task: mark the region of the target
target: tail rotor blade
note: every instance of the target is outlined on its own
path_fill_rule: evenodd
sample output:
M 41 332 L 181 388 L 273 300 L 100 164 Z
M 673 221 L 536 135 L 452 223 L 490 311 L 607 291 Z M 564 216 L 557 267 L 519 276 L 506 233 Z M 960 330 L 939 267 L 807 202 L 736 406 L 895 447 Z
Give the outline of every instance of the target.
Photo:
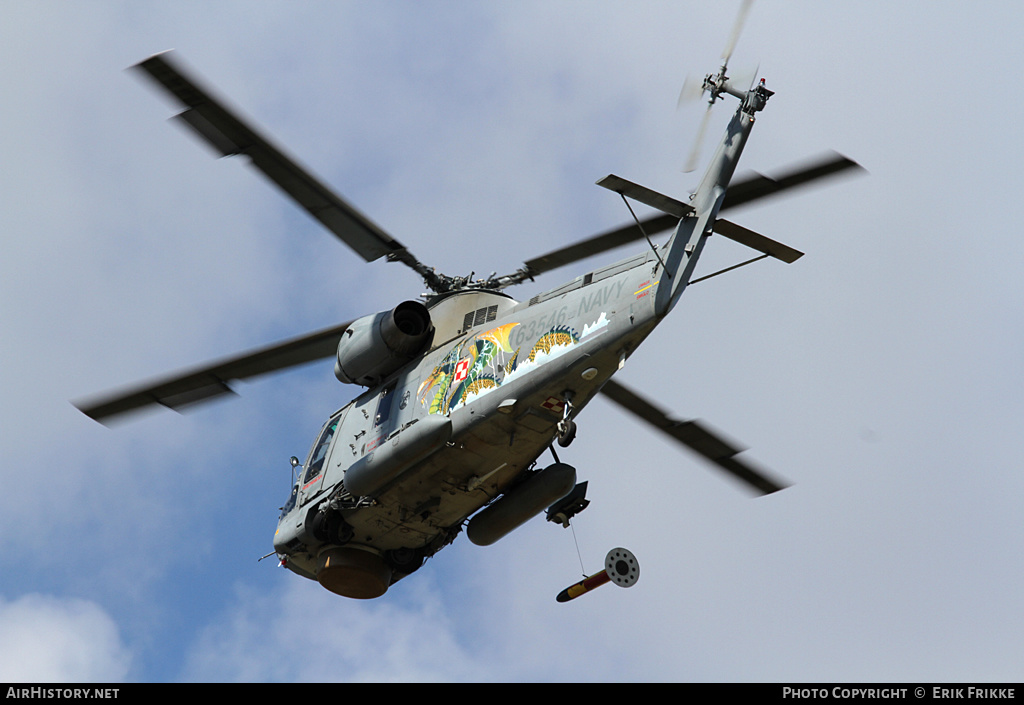
M 734 74 L 730 79 L 730 83 L 736 87 L 747 86 L 744 90 L 748 91 L 753 88 L 757 80 L 759 73 L 759 64 L 752 66 L 742 67 L 734 72 Z
M 688 74 L 680 91 L 680 94 L 677 103 L 677 109 L 681 109 L 685 104 L 694 102 L 700 99 L 704 91 L 703 84 L 703 80 L 699 80 Z
M 743 1 L 732 29 L 732 32 L 729 38 L 722 56 L 723 62 L 723 66 L 727 64 L 734 50 L 737 43 L 747 16 L 753 4 L 753 0 L 743 0 Z
M 683 170 L 684 173 L 689 173 L 694 171 L 699 164 L 700 154 L 704 137 L 710 120 L 712 109 L 712 105 L 709 104 L 703 116 L 691 151 Z

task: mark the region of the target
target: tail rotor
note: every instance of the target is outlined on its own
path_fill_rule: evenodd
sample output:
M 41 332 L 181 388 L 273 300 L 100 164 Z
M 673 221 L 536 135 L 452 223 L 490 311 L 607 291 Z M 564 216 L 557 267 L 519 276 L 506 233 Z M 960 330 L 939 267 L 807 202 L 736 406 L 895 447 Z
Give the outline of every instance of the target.
M 703 98 L 707 94 L 707 107 L 703 116 L 688 158 L 683 168 L 683 173 L 689 173 L 695 170 L 699 162 L 702 144 L 713 106 L 723 93 L 729 93 L 742 99 L 756 79 L 757 69 L 749 81 L 750 86 L 746 89 L 739 89 L 729 79 L 727 72 L 728 63 L 735 48 L 754 0 L 743 0 L 722 55 L 722 64 L 716 73 L 706 75 L 701 83 L 689 75 L 684 82 L 676 108 Z M 739 82 L 745 86 L 747 81 Z

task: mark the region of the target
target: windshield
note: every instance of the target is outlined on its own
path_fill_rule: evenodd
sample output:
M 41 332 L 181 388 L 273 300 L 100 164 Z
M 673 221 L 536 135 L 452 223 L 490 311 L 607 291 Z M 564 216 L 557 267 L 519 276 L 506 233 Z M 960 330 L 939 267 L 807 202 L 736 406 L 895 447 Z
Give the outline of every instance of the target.
M 295 505 L 299 488 L 298 484 L 293 486 L 289 499 L 281 509 L 281 512 L 279 516 L 279 521 L 293 509 Z
M 338 425 L 338 420 L 336 419 L 328 423 L 321 435 L 311 454 L 306 473 L 303 481 L 304 485 L 320 474 L 332 439 Z

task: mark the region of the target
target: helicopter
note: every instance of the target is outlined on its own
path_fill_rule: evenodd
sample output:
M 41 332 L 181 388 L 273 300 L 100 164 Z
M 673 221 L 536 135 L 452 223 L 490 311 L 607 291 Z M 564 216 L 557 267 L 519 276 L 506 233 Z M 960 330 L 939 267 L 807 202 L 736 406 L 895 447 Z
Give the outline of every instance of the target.
M 792 264 L 803 253 L 719 216 L 729 209 L 861 167 L 844 155 L 830 154 L 776 175 L 732 178 L 757 116 L 774 93 L 763 82 L 744 86 L 727 76 L 727 66 L 735 41 L 735 30 L 717 72 L 706 75 L 699 88 L 710 108 L 728 95 L 740 101 L 695 192 L 684 202 L 611 174 L 596 183 L 628 201 L 640 202 L 660 212 L 542 255 L 508 275 L 448 276 L 423 263 L 411 251 L 273 143 L 187 70 L 172 51 L 154 55 L 133 67 L 185 108 L 176 117 L 221 156 L 242 156 L 305 211 L 367 262 L 383 259 L 410 267 L 430 291 L 387 310 L 74 404 L 100 423 L 156 405 L 179 410 L 232 392 L 230 384 L 332 357 L 338 381 L 366 389 L 329 417 L 316 436 L 304 464 L 293 455 L 291 492 L 279 515 L 272 552 L 284 567 L 338 595 L 359 599 L 378 598 L 465 531 L 472 544 L 490 546 L 539 514 L 564 527 L 590 504 L 574 467 L 559 460 L 555 445 L 565 449 L 574 441 L 579 413 L 600 393 L 762 495 L 780 491 L 787 483 L 740 455 L 742 450 L 701 421 L 678 419 L 612 377 L 673 309 L 689 284 L 770 257 Z M 644 251 L 586 273 L 524 301 L 516 301 L 505 289 L 580 260 L 638 241 L 647 241 Z M 693 271 L 708 240 L 714 232 L 759 252 L 754 258 L 696 280 Z M 672 233 L 662 247 L 650 239 L 668 230 Z M 540 462 L 549 451 L 554 463 Z

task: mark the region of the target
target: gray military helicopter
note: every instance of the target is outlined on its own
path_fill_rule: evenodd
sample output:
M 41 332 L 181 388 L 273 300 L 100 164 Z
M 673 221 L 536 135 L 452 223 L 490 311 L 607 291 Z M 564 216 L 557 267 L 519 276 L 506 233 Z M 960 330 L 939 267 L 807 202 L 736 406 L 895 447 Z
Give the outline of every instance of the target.
M 695 193 L 685 203 L 611 174 L 597 184 L 662 212 L 528 261 L 514 273 L 480 279 L 447 276 L 430 267 L 262 135 L 187 72 L 170 52 L 151 57 L 136 67 L 185 107 L 178 117 L 222 156 L 243 155 L 294 201 L 368 262 L 383 258 L 406 265 L 422 277 L 430 293 L 387 310 L 75 405 L 100 423 L 156 404 L 176 410 L 232 391 L 228 384 L 333 356 L 337 380 L 367 389 L 329 418 L 317 436 L 305 464 L 292 457 L 294 486 L 281 514 L 272 545 L 283 566 L 343 597 L 376 598 L 465 531 L 475 545 L 490 545 L 541 512 L 564 526 L 589 503 L 573 466 L 559 461 L 553 444 L 565 447 L 574 439 L 577 415 L 600 393 L 704 457 L 760 494 L 776 492 L 786 485 L 739 455 L 740 450 L 699 421 L 680 421 L 611 378 L 670 311 L 693 279 L 695 265 L 713 232 L 757 250 L 761 254 L 730 269 L 770 256 L 790 264 L 803 253 L 719 217 L 728 210 L 859 166 L 835 153 L 773 178 L 761 174 L 735 181 L 732 177 L 758 113 L 773 94 L 763 83 L 741 88 L 726 73 L 736 31 L 716 73 L 707 75 L 700 87 L 710 106 L 728 94 L 740 102 Z M 640 239 L 648 243 L 643 252 L 587 273 L 523 302 L 515 301 L 504 289 L 555 269 Z M 672 230 L 664 246 L 654 246 L 650 236 Z M 554 462 L 545 466 L 539 458 L 550 450 Z

